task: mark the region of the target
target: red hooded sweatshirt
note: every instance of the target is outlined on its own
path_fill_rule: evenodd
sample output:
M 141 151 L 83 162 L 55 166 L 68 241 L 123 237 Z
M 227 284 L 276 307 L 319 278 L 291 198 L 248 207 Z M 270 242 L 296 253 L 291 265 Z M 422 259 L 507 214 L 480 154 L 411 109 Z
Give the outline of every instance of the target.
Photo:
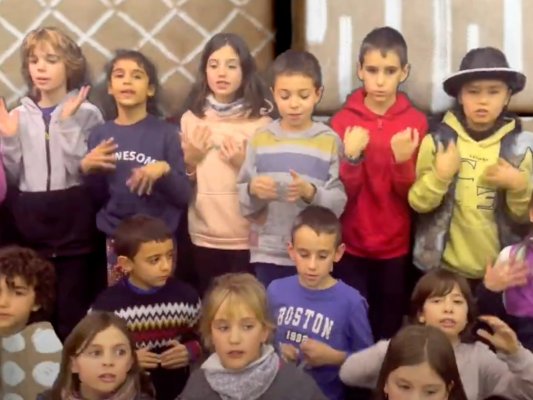
M 343 238 L 348 253 L 355 256 L 374 259 L 388 259 L 404 256 L 410 252 L 411 214 L 407 199 L 409 189 L 415 180 L 416 151 L 409 161 L 399 164 L 395 162 L 390 142 L 393 135 L 407 128 L 417 129 L 420 134 L 420 143 L 427 130 L 427 120 L 425 115 L 413 107 L 406 95 L 398 91 L 396 101 L 384 115 L 377 115 L 366 107 L 364 103 L 365 91 L 360 89 L 350 95 L 342 109 L 331 118 L 331 126 L 343 140 L 345 130 L 350 127 L 357 126 L 365 128 L 369 131 L 369 142 L 365 150 L 361 163 L 354 165 L 343 159 L 340 168 L 340 177 L 344 185 L 348 198 L 345 210 L 341 218 L 343 230 Z

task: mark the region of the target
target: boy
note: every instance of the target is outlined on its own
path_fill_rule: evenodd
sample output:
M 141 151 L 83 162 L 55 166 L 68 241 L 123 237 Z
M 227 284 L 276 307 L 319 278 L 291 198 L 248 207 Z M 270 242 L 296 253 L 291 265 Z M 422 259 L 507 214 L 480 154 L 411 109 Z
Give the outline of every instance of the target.
M 325 206 L 333 210 L 336 215 L 341 215 L 346 201 L 346 195 L 338 176 L 340 144 L 337 136 L 326 125 L 312 121 L 312 113 L 323 92 L 321 70 L 317 59 L 311 53 L 289 50 L 277 57 L 272 66 L 272 92 L 281 117 L 256 133 L 248 145 L 246 157 L 238 179 L 238 187 L 242 214 L 251 219 L 251 260 L 258 278 L 266 287 L 274 279 L 294 274 L 293 263 L 287 255 L 286 246 L 290 239 L 290 225 L 298 213 L 310 204 Z
M 174 400 L 182 390 L 188 378 L 190 363 L 199 357 L 201 349 L 195 330 L 200 310 L 200 300 L 194 289 L 187 284 L 172 278 L 174 242 L 172 234 L 163 221 L 149 216 L 137 215 L 123 221 L 118 227 L 114 236 L 114 249 L 118 257 L 118 264 L 127 275 L 115 285 L 106 289 L 97 299 L 93 307 L 94 310 L 110 311 L 125 319 L 138 347 L 137 354 L 141 366 L 149 372 L 157 393 L 157 400 Z
M 471 49 L 463 58 L 459 71 L 453 74 L 442 83 L 445 92 L 456 99 L 456 105 L 445 114 L 443 119 L 421 143 L 416 168 L 418 177 L 409 192 L 409 204 L 418 214 L 413 256 L 415 265 L 423 270 L 443 267 L 472 280 L 473 287 L 483 278 L 487 261 L 495 259 L 502 248 L 518 242 L 527 231 L 528 204 L 533 190 L 532 173 L 533 134 L 522 130 L 519 118 L 506 111 L 512 96 L 525 88 L 526 76 L 520 72 L 510 68 L 504 54 L 495 47 Z
M 335 214 L 326 208 L 315 206 L 309 206 L 298 215 L 292 226 L 291 241 L 288 246 L 289 255 L 296 265 L 297 275 L 273 281 L 267 289 L 269 303 L 277 325 L 275 342 L 279 344 L 282 356 L 288 361 L 303 362 L 329 400 L 344 399 L 344 388 L 338 376 L 340 366 L 349 354 L 367 347 L 373 343 L 367 315 L 367 304 L 363 297 L 354 289 L 331 276 L 333 264 L 343 256 L 344 246 L 341 242 L 341 226 Z
M 1 364 L 0 399 L 35 399 L 39 393 L 51 388 L 58 374 L 61 361 L 62 345 L 50 323 L 45 320 L 51 316 L 54 301 L 55 287 L 55 271 L 53 265 L 40 257 L 32 250 L 19 247 L 7 247 L 0 250 L 0 331 L 1 343 L 0 356 Z
M 398 91 L 399 85 L 407 79 L 409 72 L 406 43 L 400 32 L 388 27 L 372 30 L 363 40 L 359 53 L 358 76 L 364 86 L 350 95 L 342 109 L 331 118 L 331 126 L 345 142 L 345 159 L 341 163 L 340 176 L 348 195 L 347 207 L 341 219 L 346 253 L 335 269 L 335 275 L 360 292 L 369 302 L 371 324 L 376 338 L 390 338 L 400 328 L 407 298 L 405 277 L 409 263 L 411 219 L 407 197 L 409 188 L 415 179 L 415 162 L 419 140 L 427 130 L 427 122 L 425 116 L 413 107 L 405 94 Z

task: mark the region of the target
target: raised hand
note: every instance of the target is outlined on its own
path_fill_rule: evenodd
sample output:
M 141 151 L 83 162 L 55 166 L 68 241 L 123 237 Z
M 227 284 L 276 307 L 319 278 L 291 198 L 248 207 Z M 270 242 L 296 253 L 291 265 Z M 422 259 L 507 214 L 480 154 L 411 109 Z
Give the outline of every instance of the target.
M 395 134 L 391 139 L 391 147 L 396 163 L 402 163 L 407 161 L 411 159 L 419 144 L 419 133 L 417 129 L 408 128 L 404 130 Z
M 263 175 L 253 177 L 249 184 L 249 190 L 251 194 L 260 199 L 265 200 L 276 200 L 278 197 L 277 186 L 276 182 L 273 178 Z
M 369 133 L 367 129 L 360 127 L 351 127 L 346 129 L 344 135 L 344 148 L 345 156 L 349 158 L 359 158 L 364 150 L 368 144 L 369 140 Z
M 445 149 L 444 145 L 439 141 L 437 147 L 437 152 L 435 158 L 435 171 L 438 177 L 443 180 L 448 181 L 452 179 L 458 172 L 460 168 L 461 160 L 458 150 L 454 141 L 450 141 Z
M 10 137 L 16 135 L 18 130 L 19 122 L 19 113 L 17 109 L 11 113 L 8 112 L 4 99 L 0 97 L 0 135 L 4 137 Z
M 80 166 L 83 173 L 86 174 L 98 171 L 113 171 L 116 167 L 116 161 L 115 152 L 118 147 L 113 138 L 110 138 L 103 141 L 89 152 L 82 160 Z
M 491 264 L 487 265 L 483 281 L 486 288 L 491 291 L 497 293 L 502 292 L 511 287 L 527 285 L 528 279 L 531 279 L 529 269 L 525 261 L 520 261 L 513 257 L 505 262 L 499 261 L 494 266 Z
M 240 144 L 230 137 L 226 136 L 222 142 L 220 147 L 219 154 L 222 159 L 227 162 L 231 165 L 236 169 L 240 169 L 245 160 L 246 148 L 246 140 L 244 143 Z
M 150 195 L 152 192 L 155 182 L 170 171 L 170 165 L 164 161 L 159 161 L 137 168 L 133 169 L 132 174 L 126 183 L 131 192 L 135 192 L 137 195 L 141 196 L 145 194 Z
M 503 159 L 501 157 L 497 163 L 486 168 L 483 177 L 485 182 L 498 188 L 512 190 L 522 190 L 526 188 L 528 183 L 526 175 Z
M 298 173 L 293 170 L 289 170 L 292 178 L 292 182 L 288 185 L 286 199 L 289 202 L 295 202 L 301 198 L 305 201 L 309 203 L 312 201 L 316 192 L 316 187 L 301 177 Z
M 69 118 L 75 114 L 81 105 L 87 98 L 88 95 L 91 88 L 88 84 L 85 86 L 81 87 L 77 95 L 69 97 L 66 101 L 62 109 L 60 120 L 64 120 Z
M 476 333 L 481 337 L 485 339 L 492 344 L 497 351 L 511 355 L 516 353 L 520 347 L 520 343 L 515 332 L 504 322 L 495 316 L 482 316 L 478 318 L 487 323 L 494 332 L 492 334 L 483 329 L 479 329 Z
M 181 134 L 181 143 L 185 162 L 188 166 L 195 167 L 200 163 L 211 148 L 211 130 L 206 126 L 197 126 L 190 138 L 187 134 Z

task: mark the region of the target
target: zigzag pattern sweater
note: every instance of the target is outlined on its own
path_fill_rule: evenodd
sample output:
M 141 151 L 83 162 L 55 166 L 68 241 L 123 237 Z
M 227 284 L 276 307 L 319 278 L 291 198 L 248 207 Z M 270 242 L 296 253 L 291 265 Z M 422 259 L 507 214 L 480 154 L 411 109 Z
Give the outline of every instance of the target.
M 131 286 L 126 277 L 99 295 L 92 308 L 94 310 L 108 311 L 113 312 L 125 320 L 138 348 L 149 347 L 154 353 L 161 353 L 165 351 L 172 340 L 177 340 L 188 348 L 192 360 L 200 355 L 201 349 L 196 331 L 196 325 L 200 316 L 201 302 L 199 296 L 193 288 L 186 283 L 170 278 L 165 285 L 157 290 L 143 293 Z M 160 368 L 149 371 L 157 393 L 157 400 L 174 400 L 183 388 L 189 375 L 189 367 L 171 370 Z

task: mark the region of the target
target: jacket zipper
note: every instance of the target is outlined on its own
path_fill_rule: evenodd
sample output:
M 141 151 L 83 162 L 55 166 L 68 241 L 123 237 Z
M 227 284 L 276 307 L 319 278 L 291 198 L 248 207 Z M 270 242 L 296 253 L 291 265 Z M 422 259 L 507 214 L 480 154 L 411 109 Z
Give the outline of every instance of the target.
M 45 143 L 46 149 L 47 171 L 47 178 L 46 191 L 50 191 L 51 189 L 51 167 L 50 146 L 49 121 L 45 120 L 47 118 L 43 118 L 43 120 L 45 124 Z

